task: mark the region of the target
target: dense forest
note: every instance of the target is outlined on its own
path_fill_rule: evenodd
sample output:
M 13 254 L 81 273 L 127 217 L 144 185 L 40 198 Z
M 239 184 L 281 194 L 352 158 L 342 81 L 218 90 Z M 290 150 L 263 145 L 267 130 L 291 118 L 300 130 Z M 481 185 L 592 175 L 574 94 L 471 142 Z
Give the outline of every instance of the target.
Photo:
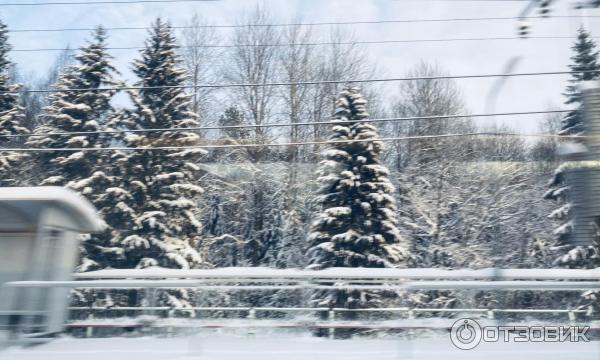
M 96 206 L 107 224 L 105 232 L 84 237 L 79 272 L 116 268 L 164 267 L 181 269 L 244 266 L 321 269 L 328 267 L 543 268 L 559 266 L 597 267 L 600 247 L 572 248 L 564 238 L 568 228 L 568 192 L 558 171 L 557 137 L 527 138 L 513 135 L 436 137 L 430 135 L 484 132 L 496 134 L 518 132 L 503 125 L 481 127 L 471 113 L 457 84 L 451 79 L 424 79 L 388 85 L 345 83 L 341 80 L 371 78 L 379 74 L 365 50 L 355 43 L 352 33 L 335 27 L 326 39 L 319 38 L 306 26 L 275 27 L 266 11 L 259 9 L 244 16 L 243 25 L 231 31 L 229 48 L 212 47 L 224 40 L 199 16 L 192 17 L 187 28 L 177 32 L 162 18 L 150 24 L 144 48 L 131 66 L 135 80 L 125 81 L 114 66 L 107 32 L 100 26 L 79 49 L 63 51 L 48 74 L 40 79 L 26 79 L 11 61 L 7 26 L 0 26 L 0 182 L 1 186 L 66 186 L 82 194 Z M 572 71 L 589 70 L 573 74 L 564 96 L 570 114 L 549 114 L 540 125 L 541 134 L 578 134 L 581 120 L 578 82 L 600 78 L 598 52 L 590 34 L 581 28 L 573 46 Z M 405 298 L 409 303 L 456 307 L 463 299 L 452 293 L 420 293 Z M 423 61 L 414 65 L 406 77 L 433 77 L 447 74 L 441 63 Z M 182 292 L 166 292 L 164 302 L 176 306 L 189 305 L 189 295 Z M 266 84 L 278 82 L 293 83 L 288 86 L 201 86 L 208 84 Z M 485 305 L 489 299 L 483 296 L 477 302 Z M 457 114 L 465 116 L 444 118 L 438 116 Z M 306 45 L 323 40 L 327 45 Z M 42 88 L 52 92 L 27 92 Z M 337 300 L 318 298 L 318 303 Z M 292 301 L 277 296 L 274 301 Z

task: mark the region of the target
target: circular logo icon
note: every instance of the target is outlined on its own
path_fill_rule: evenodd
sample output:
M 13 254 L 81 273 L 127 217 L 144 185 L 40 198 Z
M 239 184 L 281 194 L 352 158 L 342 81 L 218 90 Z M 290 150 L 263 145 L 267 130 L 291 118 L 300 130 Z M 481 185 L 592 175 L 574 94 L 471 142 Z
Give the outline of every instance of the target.
M 456 321 L 453 325 L 451 329 L 450 335 L 451 341 L 453 345 L 460 349 L 465 350 L 470 350 L 476 347 L 480 342 L 482 338 L 482 330 L 479 324 L 475 320 L 463 318 Z

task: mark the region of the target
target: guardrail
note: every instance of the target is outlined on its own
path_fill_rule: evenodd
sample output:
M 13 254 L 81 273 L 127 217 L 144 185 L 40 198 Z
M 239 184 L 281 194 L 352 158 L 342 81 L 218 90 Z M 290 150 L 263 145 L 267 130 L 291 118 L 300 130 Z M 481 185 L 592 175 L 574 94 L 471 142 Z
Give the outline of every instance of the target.
M 233 267 L 227 268 L 182 270 L 170 269 L 140 269 L 129 270 L 115 269 L 73 274 L 75 280 L 108 279 L 193 279 L 226 282 L 296 281 L 301 280 L 327 281 L 336 280 L 355 280 L 380 282 L 384 280 L 388 282 L 411 280 L 493 280 L 497 281 L 504 280 L 600 280 L 600 268 L 592 269 L 511 269 L 489 268 L 475 270 L 471 269 L 458 269 L 454 270 L 431 268 L 399 269 L 383 268 L 331 268 L 320 270 L 277 269 L 257 267 Z
M 493 269 L 471 270 L 415 269 L 360 269 L 342 268 L 317 271 L 281 270 L 258 268 L 229 268 L 204 270 L 176 270 L 158 269 L 136 270 L 106 270 L 75 275 L 74 281 L 19 281 L 5 284 L 4 290 L 23 288 L 47 289 L 54 288 L 87 289 L 98 291 L 130 290 L 145 291 L 153 297 L 157 293 L 151 289 L 176 289 L 253 291 L 284 290 L 332 290 L 397 291 L 435 290 L 552 291 L 573 291 L 600 290 L 600 269 L 586 270 L 556 269 Z M 201 312 L 243 312 L 242 323 L 233 324 L 225 318 L 217 320 L 204 318 L 199 320 L 169 319 L 172 314 L 180 310 L 163 306 L 96 307 L 70 307 L 71 312 L 83 311 L 91 318 L 69 322 L 67 326 L 71 328 L 85 328 L 87 336 L 93 336 L 95 328 L 110 327 L 137 328 L 149 326 L 171 328 L 251 328 L 262 327 L 281 328 L 328 329 L 332 337 L 337 328 L 391 329 L 414 328 L 447 328 L 449 319 L 442 319 L 434 324 L 417 317 L 426 313 L 441 315 L 475 314 L 492 321 L 500 314 L 522 314 L 529 315 L 552 314 L 567 315 L 569 323 L 577 320 L 577 315 L 587 313 L 582 309 L 549 309 L 411 308 L 407 307 L 363 309 L 293 307 L 194 307 L 181 310 L 193 310 Z M 404 317 L 391 323 L 386 320 L 370 322 L 356 322 L 338 321 L 339 315 L 348 312 L 367 314 L 388 313 Z M 276 312 L 288 315 L 302 313 L 319 315 L 320 321 L 272 321 L 257 319 L 257 312 Z M 152 321 L 131 319 L 115 320 L 109 313 L 127 311 L 141 315 L 155 315 L 163 311 L 165 319 L 156 318 Z M 103 321 L 101 314 L 111 321 Z
M 88 317 L 84 320 L 71 320 L 66 326 L 72 329 L 85 328 L 85 337 L 93 337 L 95 328 L 154 328 L 167 327 L 171 329 L 178 328 L 215 329 L 248 328 L 250 333 L 256 328 L 288 329 L 328 329 L 330 338 L 335 336 L 335 329 L 348 328 L 379 330 L 420 329 L 450 329 L 457 315 L 479 316 L 483 319 L 494 321 L 497 314 L 516 314 L 537 315 L 542 314 L 565 315 L 568 323 L 576 323 L 578 314 L 589 314 L 589 310 L 579 309 L 492 309 L 470 308 L 416 308 L 404 307 L 360 309 L 334 308 L 318 307 L 314 308 L 302 307 L 287 308 L 283 307 L 193 307 L 185 309 L 200 312 L 219 312 L 244 313 L 236 319 L 247 321 L 232 323 L 231 318 L 224 319 L 218 316 L 198 317 L 194 320 L 172 321 L 162 322 L 163 318 L 159 316 L 153 318 L 143 317 L 140 322 L 133 318 L 120 319 L 109 316 L 110 312 L 128 311 L 137 312 L 141 315 L 148 314 L 169 313 L 175 309 L 169 307 L 144 307 L 69 307 L 72 312 L 82 311 L 87 313 Z M 272 313 L 308 313 L 317 318 L 319 313 L 327 313 L 326 319 L 320 322 L 316 321 L 284 321 L 256 320 L 261 312 Z M 373 313 L 388 313 L 403 316 L 403 318 L 393 321 L 366 322 L 336 321 L 338 315 L 349 312 L 366 314 Z M 443 314 L 450 315 L 450 319 L 433 319 L 438 321 L 430 322 L 431 318 L 417 318 L 422 313 Z
M 222 285 L 200 280 L 157 280 L 95 280 L 73 281 L 18 281 L 5 284 L 6 287 L 17 288 L 49 288 L 94 289 L 114 290 L 119 289 L 190 289 L 223 290 L 354 290 L 481 290 L 500 290 L 504 291 L 519 290 L 560 291 L 575 291 L 596 290 L 600 289 L 600 281 L 501 281 L 473 280 L 455 281 L 449 280 L 431 281 L 427 280 L 419 281 L 398 281 L 382 284 L 373 283 L 364 285 L 362 280 L 355 280 L 358 284 L 346 282 L 337 282 L 326 285 L 322 284 L 334 280 L 298 280 L 298 284 L 257 285 L 252 281 L 240 281 L 236 284 Z

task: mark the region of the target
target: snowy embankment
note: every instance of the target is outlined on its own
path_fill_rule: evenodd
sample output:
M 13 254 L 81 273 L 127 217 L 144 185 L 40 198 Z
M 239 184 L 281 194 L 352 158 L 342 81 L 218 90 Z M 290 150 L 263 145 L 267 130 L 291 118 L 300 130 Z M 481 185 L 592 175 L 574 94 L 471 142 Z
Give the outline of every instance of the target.
M 117 338 L 80 340 L 70 339 L 61 339 L 45 345 L 24 349 L 12 349 L 0 354 L 1 360 L 138 360 L 182 360 L 186 359 L 219 360 L 282 360 L 332 360 L 336 359 L 351 360 L 377 359 L 451 360 L 499 360 L 514 359 L 545 360 L 596 360 L 600 358 L 600 342 L 578 343 L 483 343 L 473 350 L 459 350 L 454 348 L 447 336 L 412 341 L 387 339 L 383 340 L 328 340 L 311 337 L 279 338 L 198 337 L 182 338 L 139 338 L 135 339 Z

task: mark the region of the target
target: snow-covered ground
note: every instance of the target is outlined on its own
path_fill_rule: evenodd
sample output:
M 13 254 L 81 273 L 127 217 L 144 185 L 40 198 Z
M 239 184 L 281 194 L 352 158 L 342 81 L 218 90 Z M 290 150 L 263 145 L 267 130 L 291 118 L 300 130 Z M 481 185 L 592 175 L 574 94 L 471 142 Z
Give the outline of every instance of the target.
M 0 354 L 2 360 L 143 360 L 190 360 L 194 359 L 213 360 L 284 360 L 331 360 L 335 359 L 352 360 L 388 359 L 439 360 L 459 359 L 464 360 L 510 360 L 517 359 L 540 360 L 600 360 L 600 342 L 578 343 L 512 343 L 508 344 L 496 343 L 483 343 L 473 350 L 459 350 L 454 348 L 447 337 L 437 337 L 412 341 L 388 339 L 376 340 L 359 339 L 355 340 L 329 340 L 310 337 L 282 338 L 271 338 L 261 337 L 251 338 L 210 336 L 209 337 L 159 338 L 60 339 L 44 345 L 22 349 L 10 349 Z

